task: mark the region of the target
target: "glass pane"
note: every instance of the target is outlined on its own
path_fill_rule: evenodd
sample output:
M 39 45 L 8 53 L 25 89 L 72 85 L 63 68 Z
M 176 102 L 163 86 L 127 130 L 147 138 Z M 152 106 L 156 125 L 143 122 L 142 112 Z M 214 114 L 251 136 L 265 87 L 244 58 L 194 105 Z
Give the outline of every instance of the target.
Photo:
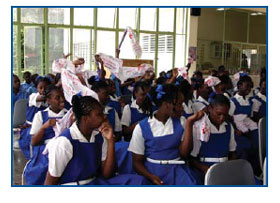
M 246 42 L 247 40 L 248 13 L 244 13 L 235 11 L 228 10 L 226 11 L 225 32 L 225 39 L 229 41 L 235 41 Z M 214 23 L 211 24 L 211 25 L 212 26 Z
M 129 26 L 133 29 L 137 28 L 136 27 L 137 13 L 137 8 L 119 8 L 119 27 L 122 28 L 127 28 L 125 27 Z
M 30 71 L 32 74 L 35 73 L 41 74 L 41 51 L 42 31 L 40 27 L 24 27 L 24 71 Z
M 241 67 L 244 68 L 248 68 L 251 74 L 255 74 L 253 73 L 257 72 L 258 66 L 258 53 L 257 46 L 255 45 L 243 45 L 242 50 L 242 58 Z
M 156 31 L 156 8 L 141 8 L 141 19 L 140 28 L 141 30 L 145 30 Z
M 94 9 L 92 8 L 74 8 L 74 24 L 77 25 L 88 25 L 92 26 L 94 25 L 93 22 L 93 13 Z
M 50 28 L 49 31 L 49 59 L 50 71 L 51 69 L 52 63 L 55 59 L 62 58 L 63 56 L 63 54 L 67 54 L 70 53 L 70 31 L 69 29 L 57 28 Z
M 17 21 L 17 8 L 13 8 L 13 21 Z
M 259 72 L 261 68 L 266 67 L 266 46 L 263 46 L 259 47 L 258 66 L 259 64 L 258 72 Z
M 28 23 L 43 23 L 44 15 L 44 8 L 22 8 L 21 11 L 21 22 Z
M 140 33 L 140 45 L 142 48 L 142 54 L 141 59 L 146 59 L 153 60 L 153 64 L 155 65 L 155 34 L 152 34 Z
M 91 68 L 90 67 L 90 47 L 91 49 L 90 40 L 90 35 L 91 30 L 79 29 L 74 29 L 73 32 L 73 58 L 84 58 L 85 62 L 84 67 L 87 69 Z M 93 45 L 92 47 L 92 54 L 93 52 Z
M 185 8 L 177 8 L 176 21 L 176 33 L 179 34 L 185 34 L 186 30 L 186 21 L 187 9 Z
M 17 71 L 17 43 L 16 36 L 17 30 L 17 26 L 13 26 L 13 73 L 18 74 Z
M 115 32 L 105 31 L 97 31 L 97 53 L 103 53 L 115 57 Z
M 134 53 L 133 50 L 130 38 L 128 36 L 128 34 L 127 34 L 122 44 L 120 53 L 119 58 L 128 59 L 134 59 L 136 58 Z M 119 32 L 119 43 L 120 43 L 123 36 L 124 32 Z
M 223 39 L 223 27 L 224 15 L 224 11 L 220 11 L 216 9 L 218 8 L 201 8 L 201 16 L 199 17 L 198 30 L 198 39 L 209 40 L 213 40 L 222 41 Z
M 116 8 L 98 8 L 97 11 L 98 16 L 97 18 L 98 22 L 97 23 L 98 27 L 106 27 L 113 28 L 117 27 L 115 25 L 116 17 L 115 19 Z
M 249 42 L 254 43 L 259 43 L 266 44 L 266 15 L 256 15 L 256 16 L 251 14 L 250 17 L 250 23 L 249 38 Z
M 168 31 L 173 32 L 174 28 L 174 8 L 160 8 L 159 11 L 159 31 Z
M 180 68 L 180 67 L 184 67 L 186 65 L 184 59 L 185 61 L 185 35 L 176 35 L 176 46 L 175 63 L 175 67 Z
M 49 8 L 48 11 L 48 23 L 55 24 L 70 24 L 70 8 Z
M 158 57 L 157 72 L 158 76 L 159 74 L 159 73 L 163 71 L 167 72 L 169 70 L 173 68 L 172 66 L 173 48 L 173 36 L 171 35 L 159 35 L 158 46 Z
M 197 68 L 200 70 L 209 70 L 215 68 L 215 69 L 222 64 L 222 41 L 218 41 L 202 40 L 198 40 L 197 45 Z
M 240 65 L 240 60 L 242 55 L 241 54 L 242 50 L 241 48 L 241 44 L 237 44 L 225 43 L 224 46 L 224 65 L 229 72 L 230 74 L 234 74 L 234 73 L 238 72 Z

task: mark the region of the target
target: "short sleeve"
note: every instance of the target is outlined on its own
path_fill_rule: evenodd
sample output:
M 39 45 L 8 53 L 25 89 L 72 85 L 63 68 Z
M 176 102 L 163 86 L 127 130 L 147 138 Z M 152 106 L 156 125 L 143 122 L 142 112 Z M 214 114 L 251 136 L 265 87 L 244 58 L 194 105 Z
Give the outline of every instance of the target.
M 43 102 L 37 102 L 36 100 L 39 95 L 38 93 L 34 93 L 30 95 L 29 98 L 29 107 L 33 106 L 38 107 L 40 107 L 42 103 Z
M 205 106 L 203 103 L 199 102 L 195 102 L 194 104 L 193 102 L 193 109 L 194 113 L 196 113 L 206 107 Z
M 105 161 L 107 157 L 108 145 L 107 140 L 104 138 L 103 137 L 104 142 L 103 140 L 102 149 L 102 159 L 101 157 L 102 161 Z
M 36 113 L 32 122 L 32 124 L 30 132 L 31 135 L 34 135 L 38 133 L 43 124 L 42 114 L 40 110 L 39 112 Z
M 232 125 L 230 123 L 231 127 L 231 134 L 229 147 L 229 151 L 231 152 L 236 151 L 236 147 L 237 145 L 235 139 L 234 133 L 234 129 Z
M 139 124 L 137 124 L 133 132 L 131 140 L 129 146 L 128 151 L 130 151 L 136 154 L 140 155 L 144 155 L 145 149 L 145 141 L 143 137 L 141 128 Z
M 200 149 L 201 145 L 201 141 L 197 139 L 197 134 L 196 136 L 197 130 L 196 132 L 195 127 L 193 127 L 193 149 L 191 153 L 191 156 L 196 157 L 198 156 Z
M 256 99 L 252 99 L 253 104 L 252 108 L 253 112 L 259 112 L 260 106 L 261 106 L 261 102 L 260 102 Z
M 58 137 L 56 138 L 48 144 L 50 144 L 48 147 L 48 153 L 49 163 L 48 170 L 51 176 L 56 177 L 61 177 L 67 165 L 72 158 L 73 154 L 73 147 L 71 143 L 67 138 L 63 137 Z
M 231 101 L 230 104 L 229 115 L 232 116 L 233 116 L 236 108 L 234 103 Z
M 185 125 L 186 121 L 186 119 L 183 115 L 182 117 L 181 115 L 180 122 L 184 130 L 183 134 L 182 135 L 181 140 L 182 142 L 185 134 L 185 132 L 186 128 L 185 130 L 186 123 Z
M 131 121 L 131 114 L 129 105 L 126 105 L 124 108 L 121 120 L 121 125 L 128 126 L 129 128 Z
M 118 115 L 116 111 L 114 109 L 115 115 L 115 132 L 121 132 L 122 130 L 120 120 Z

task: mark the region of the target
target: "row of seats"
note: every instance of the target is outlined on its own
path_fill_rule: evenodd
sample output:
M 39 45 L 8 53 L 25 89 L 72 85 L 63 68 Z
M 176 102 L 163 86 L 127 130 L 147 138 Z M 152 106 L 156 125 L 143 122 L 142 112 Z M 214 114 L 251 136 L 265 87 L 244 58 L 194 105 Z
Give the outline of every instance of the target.
M 254 185 L 255 183 L 253 170 L 250 164 L 245 160 L 233 160 L 213 165 L 207 172 L 205 178 L 205 185 Z M 264 185 L 267 185 L 266 174 L 266 118 L 262 118 L 259 122 L 259 152 L 260 164 L 263 169 L 263 176 L 264 174 L 263 181 Z M 26 119 L 26 109 L 28 101 L 29 100 L 23 99 L 16 101 L 14 108 L 13 123 L 13 128 L 15 129 L 20 127 L 20 125 L 23 125 Z

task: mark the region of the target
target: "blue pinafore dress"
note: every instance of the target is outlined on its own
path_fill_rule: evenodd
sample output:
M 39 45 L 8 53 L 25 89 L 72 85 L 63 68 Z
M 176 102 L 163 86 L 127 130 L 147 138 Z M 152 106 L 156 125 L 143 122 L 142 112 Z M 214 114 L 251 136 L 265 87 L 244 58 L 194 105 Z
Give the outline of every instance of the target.
M 259 146 L 258 139 L 258 129 L 254 129 L 256 130 L 249 131 L 248 136 L 237 136 L 236 134 L 235 138 L 237 145 L 237 155 L 240 158 L 248 160 L 251 163 L 254 170 L 255 174 L 259 174 L 261 171 L 259 163 L 259 159 L 258 146 Z M 253 103 L 252 100 L 249 100 L 250 105 L 245 106 L 241 106 L 237 100 L 235 99 L 237 98 L 232 98 L 232 103 L 233 101 L 236 107 L 234 114 L 234 115 L 241 114 L 245 114 L 249 117 L 251 117 L 252 107 Z
M 221 158 L 228 157 L 229 153 L 229 147 L 231 135 L 231 125 L 228 123 L 227 122 L 226 128 L 226 132 L 222 133 L 212 133 L 210 134 L 210 138 L 208 142 L 201 141 L 201 145 L 199 155 L 198 155 L 201 159 L 208 158 Z M 219 162 L 209 162 L 201 160 L 202 163 L 208 166 L 210 166 Z
M 22 152 L 26 159 L 29 160 L 31 157 L 30 148 L 31 140 L 30 129 L 31 131 L 31 126 L 27 128 L 21 130 L 20 133 L 19 145 Z M 27 107 L 26 118 L 26 124 L 32 124 L 33 119 L 35 115 L 37 112 L 45 110 L 48 107 L 41 105 L 43 106 L 38 107 L 34 106 L 29 106 Z
M 186 112 L 184 108 L 183 113 L 183 115 L 187 120 L 189 116 L 190 118 L 190 116 L 194 114 L 192 113 Z M 185 104 L 187 108 L 189 108 L 189 104 L 188 104 L 184 102 L 184 106 Z M 192 109 L 192 111 L 193 111 L 193 110 Z
M 172 160 L 176 159 L 180 157 L 179 152 L 179 148 L 181 141 L 182 135 L 184 131 L 183 127 L 182 127 L 179 119 L 172 118 L 173 126 L 173 134 L 168 135 L 159 137 L 154 137 L 151 130 L 150 126 L 148 122 L 148 118 L 140 122 L 140 125 L 145 142 L 145 157 L 155 160 Z M 194 173 L 187 164 L 162 164 L 152 163 L 146 160 L 144 164 L 147 170 L 151 173 L 159 177 L 165 184 L 170 185 L 196 185 L 200 181 L 196 177 Z
M 266 102 L 263 100 L 257 95 L 256 94 L 255 99 L 260 102 L 261 102 L 261 105 L 258 112 L 257 111 L 258 117 L 259 118 L 267 117 L 266 116 Z
M 103 138 L 100 133 L 95 136 L 95 143 L 84 143 L 77 140 L 72 139 L 69 128 L 60 135 L 66 137 L 71 143 L 73 147 L 73 156 L 67 165 L 59 181 L 59 184 L 76 183 L 78 186 L 80 181 L 93 179 L 85 185 L 141 185 L 149 183 L 144 177 L 136 175 L 118 175 L 108 179 L 103 178 L 101 175 L 101 164 L 102 150 Z
M 48 160 L 47 156 L 42 154 L 46 146 L 46 143 L 55 136 L 55 133 L 52 127 L 48 127 L 44 132 L 41 145 L 37 145 L 32 147 L 32 156 L 29 162 L 27 163 L 26 168 L 24 172 L 24 175 L 26 182 L 27 185 L 43 185 L 45 180 L 46 175 L 48 168 Z M 44 125 L 50 118 L 48 115 L 48 111 L 41 111 L 42 115 L 43 123 Z

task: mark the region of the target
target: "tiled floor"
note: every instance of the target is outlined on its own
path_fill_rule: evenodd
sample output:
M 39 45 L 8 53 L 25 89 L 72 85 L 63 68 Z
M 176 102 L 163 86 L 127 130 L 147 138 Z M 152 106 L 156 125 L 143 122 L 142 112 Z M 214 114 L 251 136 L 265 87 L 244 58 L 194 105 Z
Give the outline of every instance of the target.
M 27 161 L 25 157 L 23 156 L 22 152 L 18 149 L 14 149 L 13 152 L 13 185 L 22 185 L 22 173 Z

